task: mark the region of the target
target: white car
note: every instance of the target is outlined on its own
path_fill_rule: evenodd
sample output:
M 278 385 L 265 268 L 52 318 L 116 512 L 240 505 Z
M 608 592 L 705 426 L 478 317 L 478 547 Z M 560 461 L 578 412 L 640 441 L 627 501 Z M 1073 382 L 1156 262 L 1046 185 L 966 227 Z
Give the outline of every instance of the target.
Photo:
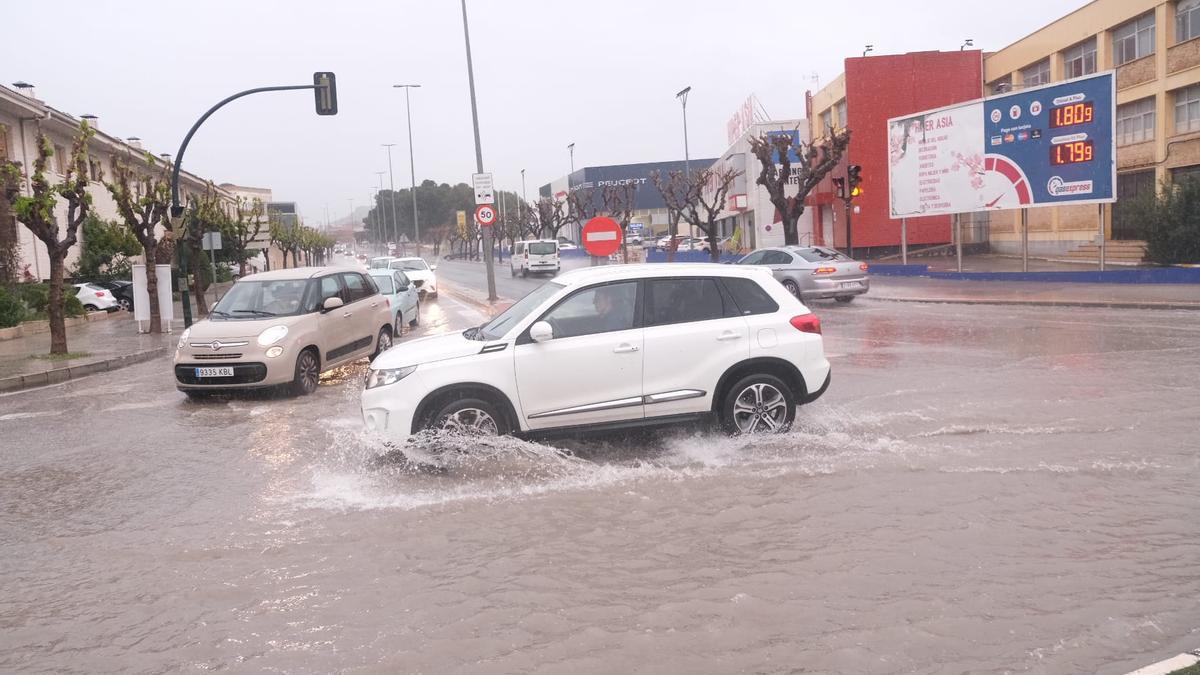
M 730 433 L 754 433 L 784 430 L 793 422 L 797 405 L 817 400 L 830 384 L 830 365 L 824 354 L 819 319 L 763 269 L 701 264 L 604 266 L 576 269 L 539 287 L 486 324 L 460 332 L 409 341 L 384 354 L 372 363 L 360 405 L 367 428 L 398 440 L 429 428 L 462 429 L 480 433 L 532 435 L 663 424 L 690 424 L 715 417 Z
M 111 312 L 120 309 L 118 301 L 111 291 L 95 283 L 79 283 L 74 285 L 76 295 L 86 311 L 104 311 Z
M 428 264 L 422 257 L 405 257 L 391 260 L 388 265 L 391 269 L 401 270 L 416 286 L 421 297 L 437 298 L 438 291 L 436 273 L 437 266 Z

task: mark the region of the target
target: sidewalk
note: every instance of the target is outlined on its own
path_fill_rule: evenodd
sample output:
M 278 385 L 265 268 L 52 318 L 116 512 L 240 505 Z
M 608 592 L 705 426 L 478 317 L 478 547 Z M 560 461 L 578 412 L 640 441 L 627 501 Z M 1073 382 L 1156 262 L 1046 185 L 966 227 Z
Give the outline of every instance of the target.
M 935 279 L 920 277 L 873 276 L 869 293 L 864 298 L 900 302 L 923 302 L 969 304 L 999 304 L 1037 306 L 1067 306 L 1145 309 L 1187 309 L 1200 310 L 1200 284 L 1127 284 L 1021 281 L 978 281 Z
M 83 353 L 78 358 L 59 360 L 35 358 L 49 353 L 50 334 L 46 332 L 0 342 L 0 393 L 9 392 L 60 382 L 90 374 L 115 369 L 168 354 L 178 335 L 167 334 L 157 335 L 139 334 L 130 313 L 112 314 L 108 320 L 67 328 L 68 350 L 73 353 Z

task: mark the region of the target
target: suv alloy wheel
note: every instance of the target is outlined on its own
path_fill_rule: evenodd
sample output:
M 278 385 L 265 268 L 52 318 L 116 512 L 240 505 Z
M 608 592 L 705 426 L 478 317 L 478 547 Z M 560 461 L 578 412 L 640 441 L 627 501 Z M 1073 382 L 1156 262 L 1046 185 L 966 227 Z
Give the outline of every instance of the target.
M 754 374 L 741 379 L 728 390 L 722 403 L 720 416 L 722 425 L 730 434 L 774 433 L 787 430 L 795 419 L 796 401 L 793 392 L 782 380 L 768 374 Z

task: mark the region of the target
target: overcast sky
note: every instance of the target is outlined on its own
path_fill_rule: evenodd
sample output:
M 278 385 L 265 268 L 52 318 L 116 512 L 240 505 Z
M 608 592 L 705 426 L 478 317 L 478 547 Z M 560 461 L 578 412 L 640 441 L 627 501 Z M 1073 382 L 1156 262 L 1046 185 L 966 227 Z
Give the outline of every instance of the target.
M 183 168 L 215 181 L 272 188 L 276 200 L 295 200 L 309 224 L 346 216 L 351 204 L 364 206 L 388 165 L 383 143 L 393 142 L 393 169 L 397 189 L 410 180 L 403 93 L 391 84 L 421 83 L 412 96 L 416 176 L 443 182 L 469 182 L 475 163 L 460 6 L 458 0 L 202 0 L 61 0 L 5 3 L 0 70 L 4 83 L 28 80 L 46 103 L 72 114 L 96 113 L 103 130 L 119 137 L 140 136 L 154 153 L 175 152 L 188 127 L 212 104 L 234 92 L 257 86 L 311 83 L 312 71 L 329 70 L 337 74 L 340 113 L 335 117 L 315 116 L 311 91 L 259 94 L 231 104 L 211 118 L 192 141 Z M 825 2 L 802 0 L 468 0 L 484 165 L 502 189 L 520 190 L 520 169 L 527 169 L 528 194 L 569 169 L 568 143 L 575 142 L 575 167 L 683 159 L 681 112 L 675 93 L 689 84 L 688 119 L 691 157 L 718 156 L 726 147 L 725 122 L 748 95 L 754 93 L 773 118 L 803 117 L 805 90 L 827 83 L 842 71 L 842 60 L 872 43 L 877 54 L 958 48 L 966 37 L 985 50 L 996 50 L 1084 4 L 1087 0 L 1008 0 L 983 14 L 978 2 L 957 0 Z

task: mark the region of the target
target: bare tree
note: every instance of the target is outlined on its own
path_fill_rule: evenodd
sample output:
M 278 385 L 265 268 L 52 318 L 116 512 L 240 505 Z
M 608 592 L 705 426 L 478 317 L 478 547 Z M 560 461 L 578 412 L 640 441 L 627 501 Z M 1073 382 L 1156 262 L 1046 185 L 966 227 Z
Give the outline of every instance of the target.
M 848 148 L 851 138 L 850 130 L 834 131 L 831 127 L 825 138 L 809 143 L 798 141 L 798 134 L 774 132 L 750 138 L 751 150 L 759 161 L 761 168 L 756 183 L 765 187 L 772 203 L 778 211 L 782 220 L 786 245 L 799 245 L 797 222 L 805 209 L 804 201 L 809 193 L 838 165 Z M 798 189 L 794 195 L 788 196 L 788 188 L 793 185 Z M 791 159 L 793 154 L 800 160 L 794 166 Z
M 161 333 L 161 309 L 159 305 L 157 288 L 158 282 L 156 265 L 170 263 L 175 246 L 173 225 L 167 217 L 170 205 L 169 166 L 164 163 L 160 166 L 155 158 L 147 153 L 144 158 L 146 164 L 144 172 L 137 172 L 131 167 L 129 155 L 124 159 L 113 159 L 113 181 L 104 183 L 125 225 L 129 228 L 142 246 L 144 252 L 150 315 L 150 333 Z M 161 240 L 157 230 L 161 224 L 163 231 Z
M 666 252 L 668 262 L 674 262 L 677 245 L 678 223 L 689 207 L 691 196 L 686 175 L 681 171 L 670 171 L 665 179 L 658 170 L 651 173 L 651 180 L 662 197 L 668 212 L 668 246 Z
M 719 262 L 720 251 L 718 244 L 716 219 L 724 208 L 725 200 L 730 188 L 741 172 L 730 167 L 723 167 L 718 169 L 708 168 L 693 172 L 687 182 L 689 195 L 683 217 L 694 227 L 704 232 L 708 241 L 710 257 L 713 262 Z
M 557 238 L 561 229 L 570 223 L 567 211 L 563 204 L 548 197 L 542 197 L 530 207 L 531 220 L 529 225 L 531 229 L 530 235 L 537 237 Z
M 620 225 L 622 233 L 627 235 L 634 208 L 637 186 L 636 182 L 628 182 L 620 185 L 608 185 L 603 188 L 602 195 L 605 211 Z M 622 257 L 624 264 L 629 262 L 627 243 L 627 236 L 622 236 Z
M 225 234 L 228 238 L 234 254 L 239 264 L 239 276 L 244 276 L 246 272 L 246 263 L 249 257 L 248 253 L 250 244 L 254 242 L 263 233 L 266 222 L 264 218 L 264 206 L 260 199 L 249 201 L 240 197 L 236 202 L 233 216 L 227 221 Z
M 597 215 L 597 210 L 595 189 L 591 187 L 578 187 L 569 191 L 566 200 L 566 217 L 563 225 L 572 224 L 581 227 L 589 220 Z
M 32 196 L 18 195 L 11 199 L 11 208 L 17 220 L 26 226 L 46 247 L 50 263 L 50 284 L 47 310 L 51 335 L 50 354 L 68 354 L 63 296 L 66 257 L 70 248 L 77 242 L 78 230 L 92 209 L 91 195 L 87 192 L 89 167 L 87 145 L 94 132 L 84 120 L 74 141 L 66 171 L 61 182 L 51 186 L 46 176 L 47 161 L 55 153 L 52 144 L 39 128 L 37 132 L 37 154 L 30 179 Z M 54 210 L 60 197 L 67 202 L 66 226 L 61 229 L 54 215 Z M 1 169 L 5 174 L 4 183 L 9 184 L 19 182 L 13 175 L 15 168 L 11 163 Z M 7 202 L 9 191 L 5 190 L 2 196 Z

